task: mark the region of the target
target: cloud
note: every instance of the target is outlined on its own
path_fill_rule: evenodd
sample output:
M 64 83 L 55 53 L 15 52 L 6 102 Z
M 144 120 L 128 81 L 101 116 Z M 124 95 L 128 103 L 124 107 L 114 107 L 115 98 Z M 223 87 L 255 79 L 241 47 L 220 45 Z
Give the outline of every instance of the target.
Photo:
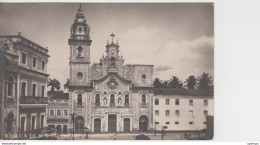
M 171 67 L 167 65 L 162 65 L 164 66 L 159 66 L 154 69 L 155 72 L 159 72 L 169 70 L 174 68 L 171 68 Z

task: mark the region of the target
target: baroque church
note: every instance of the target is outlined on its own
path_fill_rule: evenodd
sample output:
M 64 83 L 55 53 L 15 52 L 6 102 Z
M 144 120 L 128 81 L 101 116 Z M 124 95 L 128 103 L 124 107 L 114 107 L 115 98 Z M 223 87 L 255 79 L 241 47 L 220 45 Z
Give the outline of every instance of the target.
M 114 33 L 111 34 L 112 39 L 111 43 L 107 42 L 105 49 L 106 55 L 102 57 L 98 63 L 91 63 L 91 47 L 90 28 L 86 21 L 86 19 L 82 9 L 79 8 L 71 28 L 71 34 L 68 41 L 70 48 L 70 59 L 69 63 L 70 67 L 69 92 L 69 111 L 74 119 L 70 122 L 69 127 L 70 129 L 74 128 L 75 133 L 83 132 L 84 128 L 96 133 L 107 132 L 133 132 L 137 131 L 144 132 L 149 130 L 153 130 L 153 106 L 152 102 L 154 96 L 153 87 L 153 65 L 141 65 L 137 64 L 133 65 L 128 64 L 124 64 L 124 58 L 119 55 L 119 47 L 118 42 L 114 42 Z

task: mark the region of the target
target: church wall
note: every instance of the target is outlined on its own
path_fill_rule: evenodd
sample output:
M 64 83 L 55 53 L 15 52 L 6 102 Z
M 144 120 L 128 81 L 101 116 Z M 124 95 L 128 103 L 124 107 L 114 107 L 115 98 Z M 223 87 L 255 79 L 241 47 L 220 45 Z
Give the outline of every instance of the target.
M 133 82 L 134 86 L 143 87 L 152 87 L 153 85 L 153 66 L 151 65 L 133 65 L 134 71 L 134 78 Z
M 71 82 L 71 85 L 85 86 L 88 82 L 89 84 L 89 64 L 80 64 L 76 63 L 72 65 L 71 66 L 71 80 L 70 78 Z M 82 72 L 83 73 L 83 77 L 81 78 L 80 79 L 77 75 L 78 72 Z

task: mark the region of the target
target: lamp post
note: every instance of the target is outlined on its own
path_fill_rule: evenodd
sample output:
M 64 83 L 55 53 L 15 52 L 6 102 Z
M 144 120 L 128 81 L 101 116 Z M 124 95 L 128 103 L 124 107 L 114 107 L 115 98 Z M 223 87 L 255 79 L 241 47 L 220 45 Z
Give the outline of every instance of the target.
M 84 131 L 86 134 L 86 139 L 88 139 L 88 128 L 86 127 L 84 127 Z
M 156 137 L 156 119 L 155 122 L 155 129 L 154 134 Z
M 163 126 L 162 129 L 162 140 L 164 140 L 164 129 L 165 129 L 169 128 L 167 126 Z
M 75 115 L 77 115 L 77 114 L 73 112 L 74 113 L 70 114 L 72 116 L 73 130 L 73 139 L 74 141 L 74 136 L 75 128 L 74 130 L 75 122 Z

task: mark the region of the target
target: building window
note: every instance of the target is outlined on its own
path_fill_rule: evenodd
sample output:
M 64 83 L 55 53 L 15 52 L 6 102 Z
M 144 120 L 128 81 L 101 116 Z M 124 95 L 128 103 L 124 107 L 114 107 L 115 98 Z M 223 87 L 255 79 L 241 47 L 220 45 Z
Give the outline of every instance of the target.
M 57 110 L 57 116 L 61 116 L 61 110 Z
M 82 31 L 82 27 L 79 27 L 79 33 L 83 32 Z
M 36 116 L 32 116 L 31 121 L 31 128 L 32 130 L 36 129 Z
M 206 110 L 204 110 L 204 115 L 207 116 L 208 115 L 208 111 Z
M 159 116 L 159 110 L 155 110 L 155 115 L 158 116 Z
M 125 103 L 129 103 L 130 102 L 129 95 L 130 94 L 126 94 L 125 97 Z
M 204 100 L 204 106 L 208 106 L 208 100 Z
M 77 75 L 77 76 L 80 80 L 83 76 L 83 73 L 82 72 L 78 72 Z
M 175 122 L 176 125 L 180 124 L 178 123 L 180 122 Z
M 142 103 L 146 103 L 146 95 L 142 95 Z
M 41 96 L 44 97 L 45 95 L 45 87 L 46 86 L 42 85 L 42 91 Z
M 45 70 L 45 61 L 42 61 L 42 70 Z
M 180 111 L 179 110 L 175 110 L 175 114 L 176 116 L 180 116 Z
M 22 96 L 26 96 L 26 87 L 27 83 L 26 82 L 22 82 L 21 88 L 22 86 L 21 90 L 21 94 Z
M 192 117 L 193 117 L 193 110 L 189 110 L 189 116 Z
M 194 125 L 193 124 L 192 120 L 191 122 L 189 122 L 190 125 Z
M 159 125 L 159 122 L 155 122 L 156 125 Z
M 37 89 L 37 84 L 33 84 L 33 87 L 32 92 L 33 90 L 32 95 L 35 96 L 36 96 L 37 92 L 36 93 Z
M 13 76 L 9 76 L 7 82 L 8 82 L 7 85 L 7 90 L 8 88 L 7 93 L 8 97 L 14 97 L 15 93 L 15 87 L 14 83 L 15 85 L 14 78 Z
M 54 110 L 52 110 L 54 109 L 50 110 L 50 116 L 54 116 Z
M 121 92 L 118 92 L 118 95 L 121 95 Z
M 145 80 L 146 79 L 146 75 L 144 73 L 143 75 L 142 73 L 141 78 Z
M 79 46 L 78 49 L 78 57 L 82 57 L 83 53 L 83 49 L 82 46 Z
M 115 103 L 115 96 L 116 95 L 112 94 L 110 96 L 110 103 L 113 104 Z
M 22 64 L 28 64 L 26 63 L 27 59 L 27 54 L 26 53 L 22 53 Z
M 63 128 L 63 133 L 66 134 L 68 133 L 67 129 L 68 131 L 67 126 L 68 125 L 64 125 Z
M 202 123 L 206 125 L 206 122 L 204 122 Z
M 166 122 L 167 125 L 171 124 L 169 123 L 171 122 Z
M 82 94 L 78 94 L 77 97 L 77 104 L 78 106 L 82 106 Z
M 41 115 L 41 122 L 40 127 L 43 128 L 44 124 L 44 115 Z
M 99 105 L 100 101 L 100 94 L 96 94 L 95 97 L 95 103 L 98 103 Z
M 159 99 L 155 99 L 155 105 L 159 105 Z
M 166 110 L 166 116 L 170 116 L 170 110 Z
M 64 110 L 64 111 L 63 115 L 66 116 L 68 116 L 68 110 Z
M 170 103 L 170 99 L 166 99 L 166 105 L 169 105 Z
M 22 118 L 21 116 L 21 120 L 20 129 L 22 133 L 25 131 L 26 127 L 26 120 L 24 115 Z
M 193 106 L 193 100 L 189 100 L 189 106 Z
M 175 105 L 179 105 L 179 99 L 176 99 L 175 101 Z
M 37 66 L 37 58 L 35 57 L 33 57 L 33 67 L 36 68 Z

